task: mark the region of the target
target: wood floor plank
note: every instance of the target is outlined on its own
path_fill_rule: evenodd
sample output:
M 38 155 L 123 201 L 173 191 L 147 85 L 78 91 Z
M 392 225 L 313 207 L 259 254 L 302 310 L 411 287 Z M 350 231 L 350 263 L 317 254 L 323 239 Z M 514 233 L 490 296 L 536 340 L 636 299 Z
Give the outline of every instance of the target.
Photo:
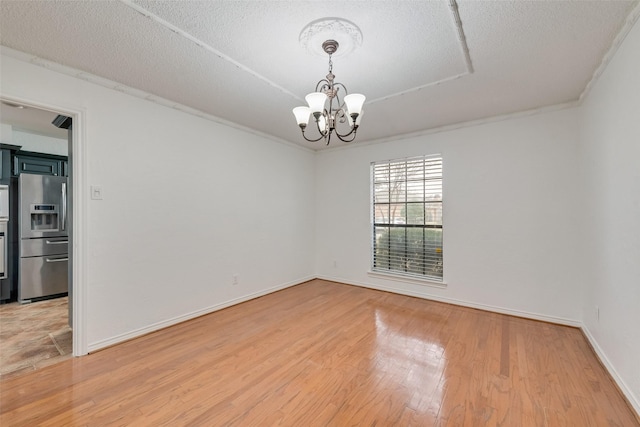
M 391 425 L 412 426 L 639 426 L 638 420 L 578 329 L 566 327 L 319 280 L 315 280 L 135 339 L 81 358 L 76 358 L 0 381 L 0 426 L 114 425 L 355 426 Z

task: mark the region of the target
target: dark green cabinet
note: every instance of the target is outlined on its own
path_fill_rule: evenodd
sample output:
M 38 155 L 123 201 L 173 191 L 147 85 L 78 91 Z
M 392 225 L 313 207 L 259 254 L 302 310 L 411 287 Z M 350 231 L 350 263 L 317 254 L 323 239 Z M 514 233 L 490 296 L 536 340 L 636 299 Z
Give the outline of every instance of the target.
M 68 176 L 68 165 L 67 158 L 62 156 L 45 155 L 36 153 L 16 153 L 13 166 L 13 175 L 17 176 L 23 173 L 27 173 L 44 175 L 63 176 Z
M 9 184 L 12 176 L 12 161 L 14 153 L 20 149 L 20 147 L 12 145 L 0 143 L 0 184 Z
M 10 150 L 0 149 L 0 183 L 8 184 L 11 176 L 11 154 Z

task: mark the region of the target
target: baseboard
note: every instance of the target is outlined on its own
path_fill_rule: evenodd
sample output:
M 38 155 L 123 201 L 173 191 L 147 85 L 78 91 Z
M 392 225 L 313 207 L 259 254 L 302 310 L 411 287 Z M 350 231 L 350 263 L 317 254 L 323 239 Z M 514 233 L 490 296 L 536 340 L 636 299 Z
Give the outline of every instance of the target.
M 611 363 L 593 335 L 584 324 L 581 329 L 600 361 L 608 372 L 635 412 L 636 417 L 640 423 L 640 398 L 633 393 L 617 372 L 612 363 Z
M 426 299 L 461 306 L 518 317 L 541 321 L 579 328 L 584 325 L 578 320 L 546 315 L 537 313 L 515 310 L 497 306 L 483 304 L 439 296 L 427 293 L 415 292 L 393 287 L 361 282 L 354 282 L 341 278 L 325 276 L 317 276 L 318 279 L 331 281 L 378 290 L 404 295 Z
M 257 292 L 233 299 L 198 310 L 166 320 L 157 323 L 106 339 L 95 342 L 88 345 L 88 349 L 89 353 L 127 341 L 183 322 L 192 319 L 247 301 L 290 287 L 306 282 L 315 278 L 315 276 L 310 276 L 282 284 Z

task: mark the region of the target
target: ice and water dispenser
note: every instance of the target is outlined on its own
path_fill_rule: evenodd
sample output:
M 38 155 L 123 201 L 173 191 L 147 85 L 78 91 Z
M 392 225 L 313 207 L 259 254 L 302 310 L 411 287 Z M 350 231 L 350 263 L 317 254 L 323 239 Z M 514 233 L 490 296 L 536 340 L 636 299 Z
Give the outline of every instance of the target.
M 30 207 L 30 222 L 32 231 L 59 231 L 59 224 L 58 205 L 54 204 L 32 204 Z

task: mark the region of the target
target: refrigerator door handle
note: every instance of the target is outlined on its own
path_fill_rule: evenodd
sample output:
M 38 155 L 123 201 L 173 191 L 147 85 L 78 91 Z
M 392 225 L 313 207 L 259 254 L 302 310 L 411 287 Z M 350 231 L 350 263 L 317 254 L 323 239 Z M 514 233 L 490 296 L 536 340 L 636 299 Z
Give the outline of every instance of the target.
M 8 264 L 7 253 L 8 255 L 7 240 L 4 231 L 0 233 L 0 262 L 2 263 L 2 267 L 0 273 L 0 278 L 3 279 L 7 278 L 7 268 Z M 4 229 L 6 228 L 6 223 L 4 223 L 0 226 Z
M 62 183 L 61 190 L 61 201 L 62 209 L 61 230 L 64 231 L 66 230 L 67 210 L 67 194 L 66 187 L 67 187 L 66 183 Z
M 47 258 L 44 260 L 48 263 L 59 262 L 63 262 L 68 261 L 68 257 L 66 258 L 59 258 L 55 259 Z

